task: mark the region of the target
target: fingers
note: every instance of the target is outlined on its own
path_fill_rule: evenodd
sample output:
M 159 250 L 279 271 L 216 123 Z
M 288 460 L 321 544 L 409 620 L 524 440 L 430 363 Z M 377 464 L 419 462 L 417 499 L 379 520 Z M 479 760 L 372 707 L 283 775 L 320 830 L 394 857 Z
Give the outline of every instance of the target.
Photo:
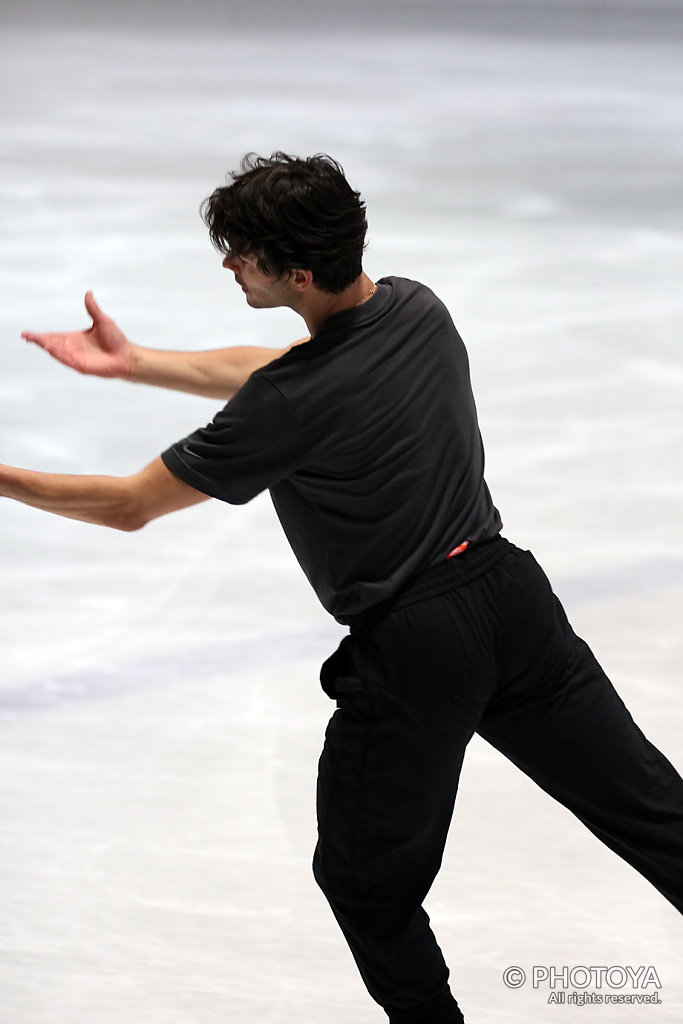
M 91 317 L 94 323 L 101 319 L 105 316 L 96 302 L 92 291 L 87 291 L 85 295 L 85 306 L 88 313 Z
M 21 337 L 28 342 L 34 343 L 44 348 L 47 342 L 47 335 L 28 331 L 21 332 Z
M 39 334 L 31 332 L 25 332 L 21 335 L 26 341 L 36 345 L 57 359 L 63 361 L 61 351 L 63 348 L 63 336 L 47 333 Z
M 85 293 L 85 306 L 87 311 L 94 323 L 107 318 L 96 302 L 92 290 Z M 20 336 L 27 341 L 40 345 L 41 347 L 45 347 L 45 341 L 57 335 L 53 333 L 48 334 L 44 332 L 23 331 Z

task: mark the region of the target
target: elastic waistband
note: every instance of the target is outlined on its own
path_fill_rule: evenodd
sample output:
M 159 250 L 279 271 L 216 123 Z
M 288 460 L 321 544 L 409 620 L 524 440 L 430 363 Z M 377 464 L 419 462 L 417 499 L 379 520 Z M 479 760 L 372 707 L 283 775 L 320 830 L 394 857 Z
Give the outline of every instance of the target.
M 372 624 L 394 611 L 461 586 L 481 575 L 503 558 L 515 546 L 503 537 L 497 536 L 492 539 L 469 545 L 466 550 L 420 572 L 407 581 L 389 598 L 355 616 L 349 616 L 347 621 L 352 632 Z

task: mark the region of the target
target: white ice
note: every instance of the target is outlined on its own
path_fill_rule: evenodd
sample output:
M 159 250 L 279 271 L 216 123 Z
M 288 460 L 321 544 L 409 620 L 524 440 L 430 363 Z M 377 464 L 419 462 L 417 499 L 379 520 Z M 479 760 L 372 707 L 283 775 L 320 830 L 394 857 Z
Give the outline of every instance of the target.
M 249 311 L 209 245 L 196 208 L 246 151 L 332 152 L 368 201 L 371 231 L 366 266 L 372 277 L 396 274 L 424 279 L 446 301 L 468 345 L 488 460 L 487 478 L 511 540 L 532 548 L 646 734 L 682 768 L 682 641 L 683 245 L 683 66 L 676 38 L 464 31 L 431 23 L 411 31 L 364 24 L 356 6 L 353 27 L 327 32 L 313 11 L 305 31 L 243 15 L 234 30 L 224 9 L 197 6 L 196 24 L 149 13 L 149 25 L 4 26 L 0 43 L 0 375 L 2 462 L 58 472 L 131 473 L 214 413 L 214 402 L 112 382 L 80 378 L 21 341 L 19 331 L 85 324 L 81 297 L 88 287 L 135 341 L 163 348 L 209 347 L 235 343 L 283 344 L 303 333 L 293 313 Z M 209 502 L 130 534 L 111 533 L 4 502 L 0 505 L 0 865 L 0 1024 L 366 1024 L 386 1018 L 368 998 L 311 872 L 316 763 L 330 706 L 317 685 L 318 666 L 343 632 L 318 606 L 282 537 L 266 497 L 240 509 Z M 447 854 L 428 906 L 452 971 L 453 987 L 470 1024 L 678 1024 L 683 1018 L 681 917 L 653 889 L 485 744 L 474 740 L 468 754 Z M 632 1006 L 548 1006 L 549 988 L 507 990 L 501 976 L 509 965 L 653 965 L 661 979 L 661 1004 L 647 1012 Z

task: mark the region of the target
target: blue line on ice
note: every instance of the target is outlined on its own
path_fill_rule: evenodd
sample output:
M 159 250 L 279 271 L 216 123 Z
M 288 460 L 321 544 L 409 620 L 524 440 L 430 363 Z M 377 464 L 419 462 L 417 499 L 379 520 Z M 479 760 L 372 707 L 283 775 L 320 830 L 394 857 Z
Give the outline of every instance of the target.
M 300 660 L 321 660 L 334 649 L 345 630 L 331 620 L 328 627 L 303 632 L 261 635 L 183 651 L 171 650 L 156 655 L 113 663 L 101 668 L 54 675 L 32 680 L 19 687 L 0 689 L 0 716 L 11 717 L 18 714 L 44 711 L 64 705 L 114 698 L 177 685 L 189 685 L 216 675 L 231 676 Z M 683 584 L 683 559 L 657 559 L 577 578 L 560 580 L 555 588 L 565 605 L 570 609 L 593 602 L 601 603 L 657 591 Z

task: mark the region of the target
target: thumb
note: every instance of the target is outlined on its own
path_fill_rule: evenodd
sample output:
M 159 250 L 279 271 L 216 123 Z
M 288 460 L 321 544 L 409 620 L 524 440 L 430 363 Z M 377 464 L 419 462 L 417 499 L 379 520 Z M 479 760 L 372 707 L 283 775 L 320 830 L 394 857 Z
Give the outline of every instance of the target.
M 104 318 L 104 314 L 96 302 L 92 291 L 87 291 L 85 295 L 85 306 L 88 313 L 91 317 L 94 323 Z

